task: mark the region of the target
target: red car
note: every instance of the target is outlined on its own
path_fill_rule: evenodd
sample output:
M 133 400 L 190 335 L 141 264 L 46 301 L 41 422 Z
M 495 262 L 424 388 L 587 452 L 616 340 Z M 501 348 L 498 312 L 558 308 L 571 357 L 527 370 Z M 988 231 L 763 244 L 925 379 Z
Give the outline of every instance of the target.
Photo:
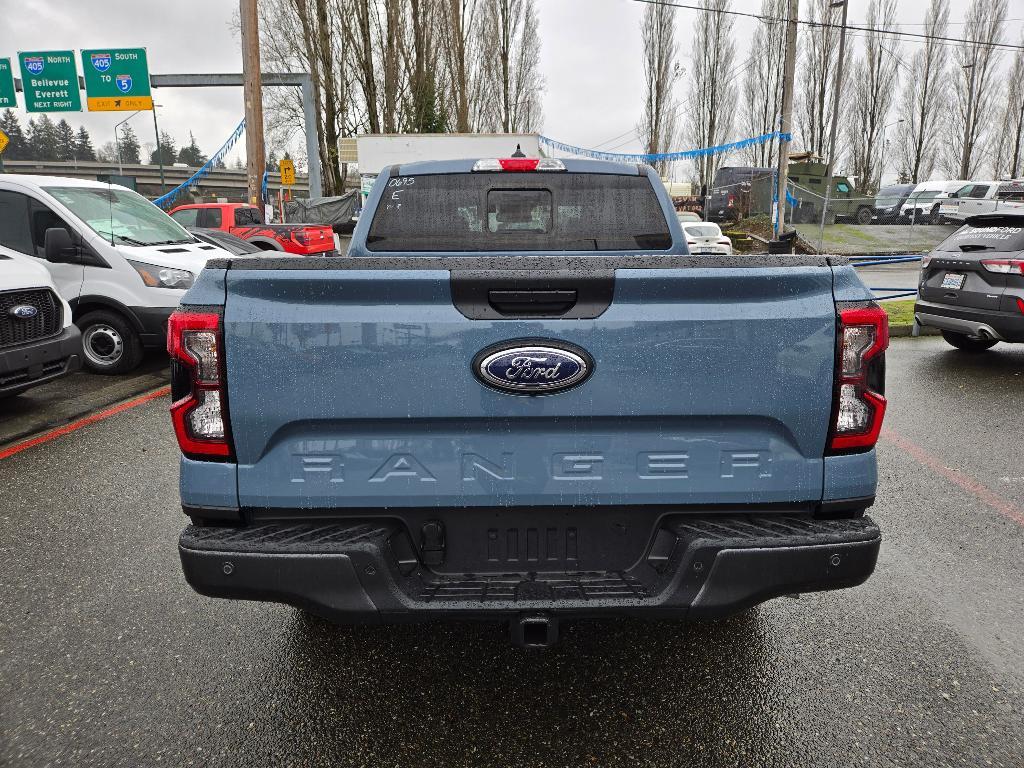
M 265 224 L 260 208 L 242 203 L 203 203 L 177 206 L 170 211 L 170 217 L 188 229 L 201 228 L 222 230 L 248 241 L 263 250 L 285 252 L 298 255 L 335 255 L 334 233 L 330 226 L 313 224 Z

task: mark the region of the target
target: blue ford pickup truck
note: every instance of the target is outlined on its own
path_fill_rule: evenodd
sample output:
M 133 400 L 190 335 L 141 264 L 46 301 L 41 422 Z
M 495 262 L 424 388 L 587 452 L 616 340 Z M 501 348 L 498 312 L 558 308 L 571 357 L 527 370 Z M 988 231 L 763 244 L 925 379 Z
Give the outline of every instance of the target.
M 884 354 L 888 340 L 887 319 L 846 261 L 824 256 L 691 256 L 663 185 L 649 167 L 580 160 L 502 158 L 391 166 L 376 180 L 346 258 L 257 257 L 210 261 L 169 322 L 174 427 L 182 451 L 180 485 L 184 512 L 192 519 L 178 542 L 185 579 L 204 596 L 284 602 L 344 623 L 473 618 L 509 622 L 513 640 L 528 647 L 552 644 L 561 619 L 617 613 L 686 619 L 723 616 L 780 595 L 860 585 L 873 573 L 881 534 L 866 513 L 876 490 L 876 443 L 884 412 Z

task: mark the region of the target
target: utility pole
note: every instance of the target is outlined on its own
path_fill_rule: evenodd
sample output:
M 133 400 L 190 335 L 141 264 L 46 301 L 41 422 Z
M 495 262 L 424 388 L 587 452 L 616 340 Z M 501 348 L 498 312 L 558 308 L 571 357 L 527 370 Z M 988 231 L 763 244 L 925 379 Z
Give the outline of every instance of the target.
M 825 192 L 822 210 L 819 234 L 819 247 L 823 239 L 825 221 L 827 215 L 835 165 L 834 160 L 836 152 L 837 133 L 839 117 L 839 105 L 842 91 L 847 25 L 848 0 L 834 0 L 829 7 L 842 7 L 840 38 L 833 95 L 832 114 L 825 181 Z
M 795 77 L 795 62 L 797 50 L 797 25 L 799 10 L 799 0 L 789 0 L 789 4 L 786 34 L 786 51 L 783 78 L 783 99 L 780 126 L 781 134 L 790 134 L 791 130 Z M 780 137 L 777 179 L 776 202 L 776 213 L 774 231 L 775 240 L 783 233 L 788 173 L 788 160 L 790 139 Z
M 970 161 L 973 148 L 970 145 L 973 114 L 975 82 L 975 76 L 976 68 L 974 62 L 963 66 L 962 68 L 970 69 L 969 88 L 967 103 L 967 109 L 965 119 L 965 127 L 960 172 L 960 179 L 969 179 L 970 175 Z
M 261 192 L 263 174 L 266 168 L 264 139 L 257 0 L 240 0 L 241 41 L 243 65 L 248 196 L 250 205 L 262 207 Z

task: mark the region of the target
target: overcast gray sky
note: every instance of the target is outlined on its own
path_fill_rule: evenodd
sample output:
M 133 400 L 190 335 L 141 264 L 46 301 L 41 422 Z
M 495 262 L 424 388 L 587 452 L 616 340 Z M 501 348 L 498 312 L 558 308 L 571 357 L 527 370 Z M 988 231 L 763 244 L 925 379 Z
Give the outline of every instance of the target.
M 631 0 L 538 0 L 542 41 L 542 70 L 546 80 L 544 134 L 567 143 L 627 152 L 639 149 L 639 144 L 631 134 L 640 115 L 643 83 L 639 26 L 644 6 Z M 239 43 L 231 21 L 239 4 L 233 0 L 0 0 L 0 55 L 14 58 L 19 50 L 146 46 L 152 73 L 240 71 Z M 182 143 L 191 129 L 206 154 L 215 151 L 243 116 L 242 89 L 218 89 L 159 89 L 155 93 L 161 127 Z M 65 115 L 74 125 L 85 124 L 97 147 L 113 138 L 113 126 L 124 113 L 85 113 Z M 899 20 L 907 31 L 920 31 L 926 0 L 899 0 Z M 681 9 L 677 12 L 677 30 L 684 67 L 697 11 Z M 1007 40 L 1019 41 L 1024 25 L 1024 0 L 1011 0 Z M 737 60 L 743 62 L 755 20 L 737 18 L 736 23 Z M 952 0 L 950 36 L 959 36 L 968 0 Z M 142 141 L 153 143 L 152 117 L 144 112 L 131 121 Z M 850 0 L 850 23 L 863 22 L 868 0 Z M 761 0 L 733 0 L 734 10 L 758 12 Z M 915 44 L 906 41 L 902 48 L 908 61 Z M 678 99 L 685 96 L 685 82 L 679 86 Z M 802 0 L 802 16 L 806 16 L 807 0 Z

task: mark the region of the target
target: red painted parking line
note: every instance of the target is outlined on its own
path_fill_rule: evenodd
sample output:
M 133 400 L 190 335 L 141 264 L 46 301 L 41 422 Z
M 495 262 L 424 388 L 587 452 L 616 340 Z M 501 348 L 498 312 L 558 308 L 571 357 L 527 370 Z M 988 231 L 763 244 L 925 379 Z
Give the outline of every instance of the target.
M 881 438 L 899 448 L 925 466 L 971 494 L 996 511 L 1024 527 L 1024 509 L 1004 498 L 962 471 L 946 466 L 945 462 L 907 438 L 888 429 L 883 429 Z
M 117 414 L 160 397 L 168 395 L 170 391 L 170 386 L 166 386 L 98 412 L 89 415 L 65 425 L 47 431 L 6 448 L 0 450 L 0 460 L 8 458 L 35 446 L 40 445 L 87 426 L 106 419 Z

